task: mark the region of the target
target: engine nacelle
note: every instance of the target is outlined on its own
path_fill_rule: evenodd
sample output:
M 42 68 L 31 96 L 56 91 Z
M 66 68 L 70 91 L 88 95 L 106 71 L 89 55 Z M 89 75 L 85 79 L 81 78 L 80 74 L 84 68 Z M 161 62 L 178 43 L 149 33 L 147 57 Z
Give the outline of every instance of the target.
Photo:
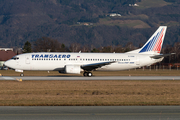
M 65 68 L 65 73 L 70 74 L 80 74 L 81 69 L 79 65 L 66 65 Z

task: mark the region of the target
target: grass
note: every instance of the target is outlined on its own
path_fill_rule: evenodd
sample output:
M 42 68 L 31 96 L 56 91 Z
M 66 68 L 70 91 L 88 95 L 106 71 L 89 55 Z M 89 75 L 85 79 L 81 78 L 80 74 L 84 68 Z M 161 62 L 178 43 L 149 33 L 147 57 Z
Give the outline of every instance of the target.
M 160 7 L 172 4 L 167 2 L 166 2 L 163 0 L 143 0 L 140 2 L 136 4 L 140 5 L 136 8 L 145 9 L 153 7 Z
M 144 22 L 140 20 L 113 20 L 105 18 L 103 18 L 98 21 L 100 22 L 95 25 L 103 25 L 101 24 L 106 25 L 114 26 L 115 25 L 123 27 L 126 26 L 126 27 L 141 28 L 149 28 L 150 26 Z M 128 16 L 130 17 L 128 18 L 133 18 L 133 17 Z M 135 19 L 137 17 L 134 16 Z M 139 17 L 141 17 L 140 15 Z
M 167 26 L 170 27 L 175 26 L 179 26 L 180 25 L 179 22 L 173 21 L 169 21 L 171 22 L 165 23 L 166 27 Z M 164 24 L 164 23 L 161 23 L 163 24 Z
M 0 106 L 66 106 L 105 106 L 116 105 L 120 106 L 127 105 L 180 105 L 180 81 L 137 81 L 114 81 L 112 80 L 106 81 L 56 81 L 48 80 L 50 81 L 24 81 L 20 82 L 14 81 L 0 81 Z M 180 70 L 160 70 L 150 69 L 152 70 L 147 69 L 143 70 L 144 69 L 136 69 L 138 70 L 122 71 L 117 71 L 113 72 L 111 71 L 105 72 L 95 71 L 93 72 L 95 76 L 137 76 L 139 75 L 144 76 L 148 75 L 149 76 L 157 76 L 155 75 L 164 76 L 180 76 Z M 50 74 L 46 71 L 25 71 L 25 76 L 62 76 L 64 75 L 59 73 L 55 71 L 50 71 Z M 19 73 L 16 73 L 12 70 L 6 70 L 8 71 L 2 70 L 0 73 L 5 76 L 19 76 Z M 80 74 L 76 76 L 81 76 Z
M 180 81 L 113 81 L 108 81 L 25 81 L 21 82 L 11 81 L 0 81 L 0 106 L 59 106 L 65 106 L 63 105 L 70 106 L 91 106 L 122 105 L 120 106 L 127 105 L 180 105 L 180 92 L 179 94 L 180 89 L 179 84 L 180 86 Z

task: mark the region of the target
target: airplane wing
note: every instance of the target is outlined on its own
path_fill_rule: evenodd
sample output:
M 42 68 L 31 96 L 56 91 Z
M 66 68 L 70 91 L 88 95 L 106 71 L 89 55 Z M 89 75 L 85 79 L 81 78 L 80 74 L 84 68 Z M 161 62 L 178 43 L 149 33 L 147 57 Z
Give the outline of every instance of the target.
M 103 66 L 108 65 L 115 62 L 116 61 L 108 61 L 110 62 L 106 62 L 96 63 L 83 65 L 81 67 L 82 69 L 87 71 L 91 71 L 95 69 L 99 68 Z
M 151 56 L 149 57 L 156 59 L 157 59 L 168 56 L 175 54 L 176 53 L 171 53 L 169 54 L 162 54 Z

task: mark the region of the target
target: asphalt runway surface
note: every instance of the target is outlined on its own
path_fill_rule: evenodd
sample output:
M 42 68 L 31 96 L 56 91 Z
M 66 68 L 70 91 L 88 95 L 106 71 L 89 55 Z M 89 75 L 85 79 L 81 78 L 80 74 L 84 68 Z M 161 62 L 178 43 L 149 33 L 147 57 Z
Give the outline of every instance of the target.
M 90 77 L 76 76 L 26 76 L 22 77 L 16 76 L 2 76 L 1 75 L 0 80 L 14 80 L 18 79 L 27 80 L 180 80 L 180 76 L 94 76 Z
M 16 107 L 10 106 L 5 106 L 0 107 L 0 119 L 3 120 L 179 120 L 180 118 L 180 106 L 46 106 L 48 107 L 42 106 L 24 107 L 14 106 Z

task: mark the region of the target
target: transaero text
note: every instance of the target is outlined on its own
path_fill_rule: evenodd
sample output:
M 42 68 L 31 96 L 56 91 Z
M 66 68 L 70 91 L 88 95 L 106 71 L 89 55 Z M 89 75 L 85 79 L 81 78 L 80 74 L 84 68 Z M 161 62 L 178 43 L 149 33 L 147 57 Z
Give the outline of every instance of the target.
M 70 58 L 71 55 L 67 54 L 68 55 L 64 54 L 34 54 L 33 53 L 32 58 Z

